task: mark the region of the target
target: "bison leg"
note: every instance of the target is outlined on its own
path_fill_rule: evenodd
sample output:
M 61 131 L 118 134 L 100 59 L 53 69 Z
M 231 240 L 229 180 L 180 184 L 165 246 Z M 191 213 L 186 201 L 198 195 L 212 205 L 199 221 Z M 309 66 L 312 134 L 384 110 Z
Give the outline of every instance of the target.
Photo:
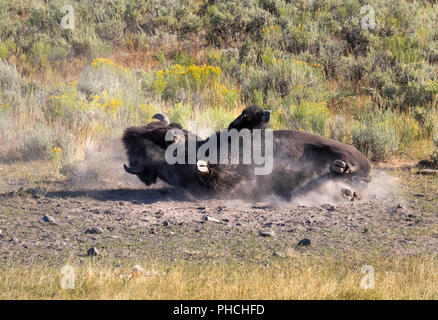
M 325 183 L 330 180 L 334 180 L 339 179 L 339 176 L 332 172 L 329 172 L 329 173 L 314 179 L 310 181 L 302 187 L 296 191 L 294 191 L 291 195 L 292 198 L 305 195 L 306 194 L 312 191 L 313 191 Z
M 309 193 L 316 190 L 328 181 L 341 182 L 342 184 L 337 186 L 337 188 L 340 188 L 341 194 L 345 199 L 352 201 L 361 199 L 360 195 L 357 191 L 350 189 L 349 179 L 345 179 L 342 175 L 341 177 L 337 172 L 329 172 L 329 173 L 314 179 L 310 181 L 300 189 L 292 193 L 291 197 L 293 198 L 301 196 L 304 196 Z M 344 184 L 344 187 L 341 185 Z
M 349 189 L 350 188 L 343 188 L 341 191 L 342 195 L 347 199 L 351 201 L 358 200 L 362 199 L 361 198 L 360 194 L 357 191 Z
M 348 174 L 353 172 L 352 167 L 350 164 L 341 160 L 334 160 L 331 166 L 331 171 L 332 171 L 339 174 Z

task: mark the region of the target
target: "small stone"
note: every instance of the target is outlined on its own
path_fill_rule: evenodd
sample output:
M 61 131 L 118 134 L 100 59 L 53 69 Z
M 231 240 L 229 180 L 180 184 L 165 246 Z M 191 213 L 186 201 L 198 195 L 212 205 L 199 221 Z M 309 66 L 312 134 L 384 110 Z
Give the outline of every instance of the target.
M 227 223 L 231 221 L 229 220 L 231 219 L 225 218 L 223 219 L 222 220 L 222 221 Z
M 88 228 L 85 232 L 85 233 L 90 234 L 101 234 L 105 231 L 102 228 L 98 227 L 91 227 L 93 228 Z
M 264 237 L 271 237 L 275 236 L 275 232 L 271 229 L 264 229 L 260 231 L 260 235 Z
M 95 256 L 99 255 L 99 252 L 97 248 L 93 247 L 91 248 L 87 251 L 87 255 L 90 256 Z
M 280 251 L 276 251 L 273 253 L 273 257 L 274 256 L 282 258 L 286 258 L 286 254 Z
M 3 238 L 2 231 L 2 229 L 0 229 L 0 238 Z
M 322 207 L 322 208 L 327 210 L 328 211 L 335 211 L 335 206 L 334 206 L 331 204 L 324 204 L 320 206 Z
M 311 245 L 311 241 L 309 239 L 305 238 L 301 240 L 300 240 L 297 245 L 298 246 L 309 246 Z
M 169 226 L 169 222 L 168 221 L 164 221 L 163 224 L 163 226 Z
M 273 206 L 267 203 L 259 202 L 255 204 L 252 207 L 252 209 L 259 209 L 264 210 L 273 208 Z
M 396 209 L 403 209 L 403 205 L 399 203 L 398 203 L 396 207 Z
M 44 215 L 46 216 L 43 216 L 42 220 L 44 221 L 42 222 L 54 223 L 55 221 L 55 219 L 48 215 Z
M 207 216 L 203 219 L 208 222 L 220 223 L 221 222 L 217 219 L 209 216 Z
M 365 227 L 363 231 L 363 233 L 367 233 L 371 230 L 367 227 Z

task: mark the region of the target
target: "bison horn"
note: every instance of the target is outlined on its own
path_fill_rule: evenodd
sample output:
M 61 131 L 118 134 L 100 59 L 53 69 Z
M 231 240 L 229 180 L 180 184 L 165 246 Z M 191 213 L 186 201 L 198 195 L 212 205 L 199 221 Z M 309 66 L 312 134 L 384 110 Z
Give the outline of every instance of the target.
M 170 121 L 168 117 L 164 114 L 160 113 L 156 114 L 151 118 L 156 119 L 166 124 L 167 125 L 169 125 Z
M 197 163 L 197 168 L 199 172 L 203 173 L 207 173 L 209 172 L 208 163 L 206 161 L 202 160 L 198 160 Z
M 143 165 L 140 163 L 135 166 L 131 168 L 127 166 L 124 163 L 124 168 L 127 173 L 134 174 L 138 174 L 144 171 L 144 165 Z

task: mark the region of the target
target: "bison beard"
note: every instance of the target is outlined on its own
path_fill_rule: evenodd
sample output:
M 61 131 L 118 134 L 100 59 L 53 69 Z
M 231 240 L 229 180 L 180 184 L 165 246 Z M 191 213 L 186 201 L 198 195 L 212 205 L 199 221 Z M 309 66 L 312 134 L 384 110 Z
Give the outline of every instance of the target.
M 154 122 L 144 127 L 127 129 L 123 138 L 124 144 L 128 155 L 130 168 L 125 168 L 127 172 L 136 174 L 147 186 L 156 182 L 157 177 L 174 186 L 187 187 L 218 193 L 230 193 L 237 188 L 240 192 L 244 185 L 253 196 L 259 196 L 275 194 L 288 199 L 295 196 L 301 195 L 316 188 L 322 183 L 329 180 L 341 181 L 355 188 L 362 188 L 371 180 L 369 175 L 371 167 L 368 159 L 353 147 L 340 142 L 304 132 L 283 130 L 273 132 L 274 168 L 271 174 L 263 176 L 254 175 L 254 165 L 209 164 L 204 161 L 201 166 L 182 164 L 168 165 L 163 157 L 169 142 L 165 141 L 166 132 L 174 128 L 176 124 L 158 123 Z M 230 124 L 229 129 L 247 129 L 251 130 L 258 129 L 265 130 L 269 121 L 270 113 L 262 110 L 255 106 L 250 106 L 243 111 L 241 115 Z M 184 131 L 186 143 L 189 132 Z M 200 141 L 197 146 L 198 149 L 205 141 Z M 219 142 L 219 133 L 215 134 Z M 263 142 L 260 147 L 263 151 L 264 147 Z

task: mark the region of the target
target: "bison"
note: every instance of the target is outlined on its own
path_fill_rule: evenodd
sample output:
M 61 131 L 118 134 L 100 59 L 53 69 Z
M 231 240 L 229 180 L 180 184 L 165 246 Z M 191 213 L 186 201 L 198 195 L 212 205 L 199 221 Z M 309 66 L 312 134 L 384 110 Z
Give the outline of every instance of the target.
M 164 156 L 166 149 L 174 141 L 166 141 L 165 136 L 169 130 L 181 129 L 180 124 L 170 124 L 164 120 L 144 127 L 134 128 L 128 128 L 125 132 L 123 140 L 129 159 L 129 167 L 125 166 L 125 170 L 130 173 L 135 174 L 147 185 L 155 183 L 158 177 L 171 185 L 215 192 L 228 192 L 244 189 L 256 196 L 274 193 L 285 198 L 289 198 L 309 191 L 325 181 L 332 180 L 342 181 L 354 188 L 360 188 L 370 181 L 370 162 L 353 146 L 305 132 L 285 130 L 273 131 L 273 171 L 267 175 L 254 175 L 252 164 L 222 164 L 217 162 L 213 163 L 200 159 L 194 164 L 177 164 L 171 165 L 167 163 Z M 243 111 L 229 126 L 229 130 L 234 129 L 238 131 L 245 129 L 252 131 L 259 128 L 265 135 L 270 117 L 270 112 L 251 105 Z M 184 130 L 178 130 L 181 134 L 174 139 L 179 143 L 187 143 L 189 136 L 193 134 Z M 220 134 L 216 133 L 208 139 L 197 142 L 196 150 L 213 138 L 220 140 Z M 265 143 L 262 138 L 260 148 L 265 151 Z M 163 119 L 160 115 L 155 117 Z
M 354 188 L 363 189 L 370 180 L 371 165 L 367 158 L 363 155 L 353 146 L 305 132 L 288 130 L 273 131 L 273 171 L 270 175 L 249 176 L 251 171 L 239 169 L 242 165 L 233 168 L 207 164 L 200 174 L 208 181 L 221 185 L 227 184 L 219 180 L 212 180 L 209 174 L 216 177 L 225 176 L 228 174 L 218 172 L 231 170 L 244 171 L 246 181 L 251 180 L 256 192 L 260 194 L 274 193 L 287 198 L 307 192 L 312 190 L 324 182 L 329 180 L 342 181 Z M 240 116 L 229 125 L 229 130 L 255 129 L 266 130 L 270 114 L 254 105 L 244 109 Z M 359 196 L 356 191 L 353 196 Z M 216 189 L 212 184 L 211 188 Z

